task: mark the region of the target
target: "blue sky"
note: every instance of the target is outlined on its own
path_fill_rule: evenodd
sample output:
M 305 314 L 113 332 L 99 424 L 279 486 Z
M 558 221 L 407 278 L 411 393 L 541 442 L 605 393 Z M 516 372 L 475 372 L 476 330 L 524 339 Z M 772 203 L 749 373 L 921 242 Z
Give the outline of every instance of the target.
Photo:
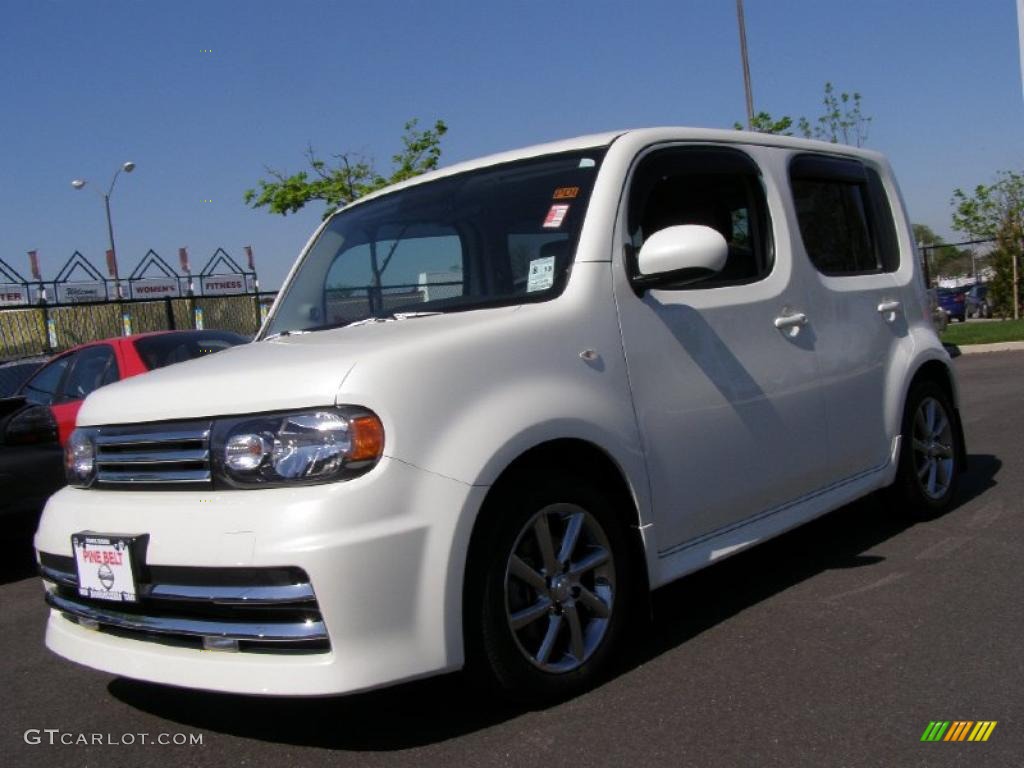
M 286 218 L 246 208 L 241 193 L 263 175 L 264 164 L 293 172 L 303 166 L 303 151 L 310 142 L 324 154 L 355 150 L 388 166 L 406 118 L 448 121 L 443 163 L 547 140 L 624 127 L 673 124 L 726 127 L 745 116 L 734 0 L 503 2 L 173 2 L 71 2 L 3 0 L 0 17 L 0 257 L 27 274 L 27 249 L 39 249 L 45 277 L 51 278 L 76 248 L 101 266 L 107 238 L 102 201 L 95 193 L 125 159 L 138 163 L 135 173 L 120 178 L 112 201 L 122 275 L 151 247 L 173 263 L 179 246 L 189 246 L 194 270 L 220 245 L 241 260 L 243 245 L 253 244 L 263 286 L 276 287 L 321 216 L 320 204 Z M 874 118 L 867 145 L 886 153 L 894 164 L 913 218 L 950 237 L 948 201 L 953 188 L 988 181 L 998 169 L 1022 169 L 1024 119 L 1014 0 L 862 0 L 854 4 L 829 0 L 745 0 L 755 106 L 777 114 L 817 116 L 824 82 L 863 93 L 864 110 Z M 76 176 L 93 182 L 80 192 L 69 185 Z

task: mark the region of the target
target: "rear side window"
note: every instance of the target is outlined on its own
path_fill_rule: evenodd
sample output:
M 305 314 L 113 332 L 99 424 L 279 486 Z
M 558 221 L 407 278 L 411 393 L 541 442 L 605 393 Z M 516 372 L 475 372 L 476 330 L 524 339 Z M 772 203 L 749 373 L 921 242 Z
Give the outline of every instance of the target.
M 841 276 L 895 271 L 899 266 L 899 248 L 890 206 L 880 177 L 876 171 L 857 161 L 814 155 L 798 155 L 790 163 L 790 179 L 801 237 L 807 254 L 816 268 L 826 275 Z
M 144 337 L 135 341 L 135 348 L 145 364 L 147 369 L 151 370 L 214 353 L 235 345 L 246 343 L 248 340 L 243 336 L 229 332 L 213 331 L 194 331 Z

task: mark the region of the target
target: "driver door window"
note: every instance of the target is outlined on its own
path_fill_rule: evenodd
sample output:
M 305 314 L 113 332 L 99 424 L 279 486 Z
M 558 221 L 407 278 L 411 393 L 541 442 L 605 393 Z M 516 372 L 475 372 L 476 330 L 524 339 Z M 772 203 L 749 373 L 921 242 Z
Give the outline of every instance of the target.
M 80 350 L 75 356 L 63 385 L 59 401 L 63 402 L 83 399 L 98 388 L 117 381 L 119 374 L 113 348 L 104 344 Z

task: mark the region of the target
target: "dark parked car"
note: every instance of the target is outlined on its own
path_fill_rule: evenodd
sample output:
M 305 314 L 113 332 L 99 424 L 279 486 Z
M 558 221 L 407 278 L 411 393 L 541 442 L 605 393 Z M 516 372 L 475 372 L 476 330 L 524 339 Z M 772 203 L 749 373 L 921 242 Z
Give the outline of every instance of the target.
M 74 428 L 77 414 L 85 397 L 99 387 L 167 365 L 203 356 L 248 341 L 244 336 L 225 331 L 204 330 L 161 332 L 109 339 L 85 344 L 62 353 L 40 367 L 23 383 L 15 396 L 0 399 L 0 516 L 39 511 L 48 497 L 64 484 L 63 445 Z
M 970 287 L 966 294 L 966 313 L 968 317 L 981 318 L 989 318 L 993 315 L 988 299 L 988 286 L 980 283 Z
M 0 363 L 0 398 L 10 397 L 17 393 L 26 380 L 48 360 L 48 356 L 36 356 Z
M 959 288 L 939 288 L 937 292 L 938 303 L 940 308 L 946 313 L 950 320 L 957 320 L 963 323 L 966 319 L 966 288 L 961 287 Z

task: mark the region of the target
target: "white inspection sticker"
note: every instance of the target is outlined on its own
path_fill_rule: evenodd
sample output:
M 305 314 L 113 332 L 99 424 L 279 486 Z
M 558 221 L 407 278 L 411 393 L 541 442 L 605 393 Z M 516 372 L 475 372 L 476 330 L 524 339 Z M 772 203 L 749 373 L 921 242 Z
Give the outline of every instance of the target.
M 555 256 L 548 256 L 531 260 L 529 268 L 527 290 L 527 292 L 533 292 L 545 290 L 551 287 L 554 282 L 555 260 Z

